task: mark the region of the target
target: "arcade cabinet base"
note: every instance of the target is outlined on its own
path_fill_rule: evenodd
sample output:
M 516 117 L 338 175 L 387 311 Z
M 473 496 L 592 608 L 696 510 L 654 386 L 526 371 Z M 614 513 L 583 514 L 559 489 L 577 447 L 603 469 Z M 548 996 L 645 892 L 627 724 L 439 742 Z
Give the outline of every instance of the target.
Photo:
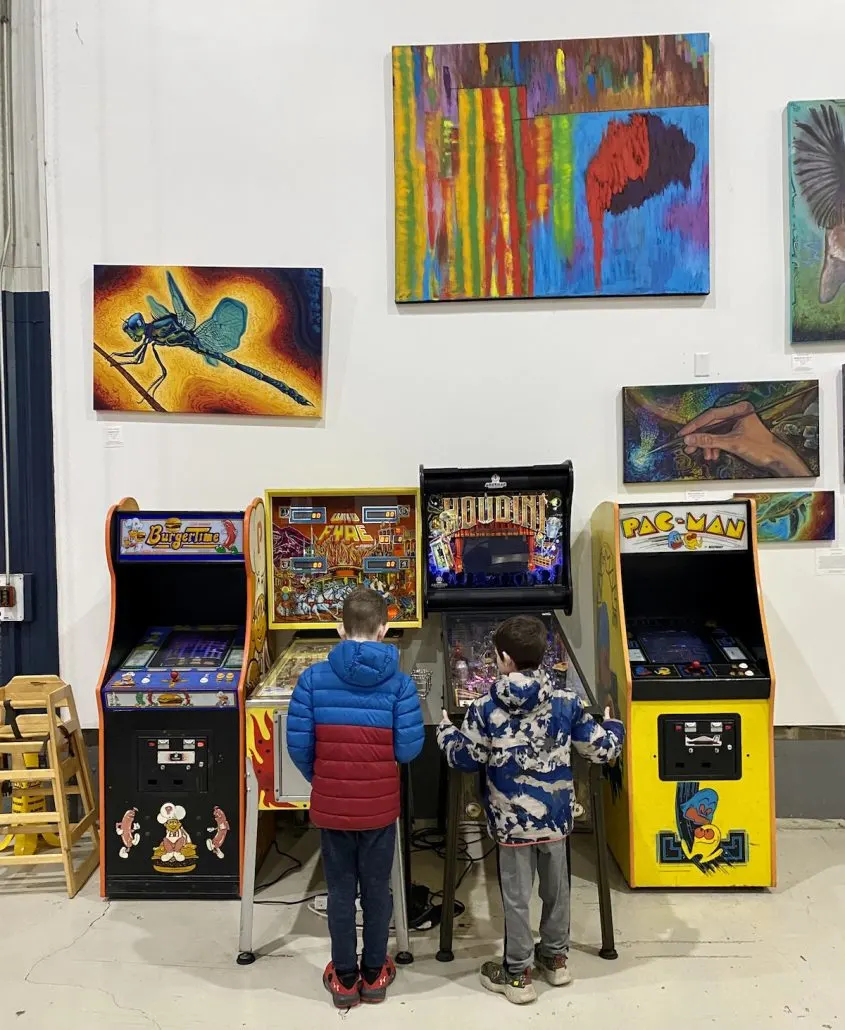
M 661 702 L 634 702 L 631 707 L 629 782 L 632 796 L 630 851 L 628 839 L 616 835 L 618 825 L 611 830 L 611 846 L 631 887 L 690 888 L 773 887 L 776 883 L 773 806 L 773 772 L 768 700 L 743 701 Z

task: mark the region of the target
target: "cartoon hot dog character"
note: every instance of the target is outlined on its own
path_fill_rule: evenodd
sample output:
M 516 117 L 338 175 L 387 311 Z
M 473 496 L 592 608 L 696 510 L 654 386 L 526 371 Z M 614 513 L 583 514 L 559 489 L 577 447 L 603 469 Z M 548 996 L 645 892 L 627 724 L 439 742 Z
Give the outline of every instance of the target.
M 140 836 L 136 831 L 140 828 L 140 824 L 135 821 L 138 809 L 134 807 L 127 810 L 124 814 L 120 822 L 116 823 L 116 831 L 122 842 L 122 846 L 119 851 L 119 855 L 121 859 L 127 859 L 131 848 L 137 845 L 140 840 Z
M 222 850 L 222 846 L 230 829 L 225 813 L 219 806 L 214 806 L 213 811 L 213 818 L 215 822 L 215 826 L 207 828 L 209 833 L 214 833 L 214 836 L 206 839 L 206 844 L 209 850 L 220 859 L 224 859 L 224 854 Z

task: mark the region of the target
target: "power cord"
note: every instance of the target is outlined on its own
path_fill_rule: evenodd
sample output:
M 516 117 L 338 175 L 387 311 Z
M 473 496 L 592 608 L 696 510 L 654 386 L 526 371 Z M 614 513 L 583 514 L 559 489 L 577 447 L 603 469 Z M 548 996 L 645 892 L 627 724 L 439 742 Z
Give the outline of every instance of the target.
M 280 849 L 277 842 L 273 841 L 272 847 L 280 857 L 288 859 L 291 864 L 268 882 L 256 886 L 255 891 L 256 898 L 259 893 L 263 892 L 276 885 L 290 875 L 303 868 L 303 863 L 293 855 Z M 321 896 L 327 896 L 326 892 L 318 892 L 302 898 L 292 900 L 274 899 L 263 899 L 253 901 L 257 905 L 271 905 L 294 906 L 308 903 Z

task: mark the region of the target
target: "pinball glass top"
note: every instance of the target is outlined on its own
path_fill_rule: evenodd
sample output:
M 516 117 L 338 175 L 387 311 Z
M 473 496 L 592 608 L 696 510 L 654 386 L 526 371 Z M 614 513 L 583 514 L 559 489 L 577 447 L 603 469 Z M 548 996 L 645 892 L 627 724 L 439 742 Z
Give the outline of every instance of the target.
M 422 616 L 420 596 L 418 493 L 413 489 L 395 491 L 381 490 L 302 492 L 269 491 L 267 496 L 268 532 L 272 540 L 270 563 L 270 629 L 291 629 L 337 625 L 345 598 L 355 587 L 364 586 L 379 591 L 387 601 L 390 626 L 398 628 L 419 628 Z
M 475 700 L 487 693 L 498 676 L 493 638 L 496 628 L 515 612 L 503 612 L 492 615 L 443 615 L 444 648 L 446 659 L 446 708 L 452 713 L 465 709 Z M 540 616 L 548 627 L 548 645 L 542 666 L 560 685 L 565 686 L 580 696 L 589 709 L 595 708 L 595 701 L 577 663 L 570 654 L 565 636 L 556 617 L 551 613 L 544 613 Z
M 248 705 L 264 705 L 288 701 L 302 672 L 311 666 L 325 660 L 332 649 L 338 643 L 337 639 L 326 638 L 317 640 L 297 639 L 279 656 L 251 696 Z

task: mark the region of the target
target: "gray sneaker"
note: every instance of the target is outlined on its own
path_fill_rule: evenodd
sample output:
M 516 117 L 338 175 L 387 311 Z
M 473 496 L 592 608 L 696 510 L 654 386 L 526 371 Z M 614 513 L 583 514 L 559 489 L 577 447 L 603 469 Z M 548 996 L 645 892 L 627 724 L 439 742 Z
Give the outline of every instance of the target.
M 503 994 L 509 1002 L 519 1005 L 531 1003 L 536 1000 L 537 995 L 532 982 L 531 970 L 527 969 L 517 975 L 510 974 L 501 963 L 487 962 L 482 967 L 480 971 L 480 979 L 483 986 L 488 990 L 494 993 Z
M 535 948 L 535 966 L 551 986 L 564 986 L 572 983 L 572 977 L 569 972 L 566 955 L 560 954 L 550 957 L 542 955 L 539 944 Z

